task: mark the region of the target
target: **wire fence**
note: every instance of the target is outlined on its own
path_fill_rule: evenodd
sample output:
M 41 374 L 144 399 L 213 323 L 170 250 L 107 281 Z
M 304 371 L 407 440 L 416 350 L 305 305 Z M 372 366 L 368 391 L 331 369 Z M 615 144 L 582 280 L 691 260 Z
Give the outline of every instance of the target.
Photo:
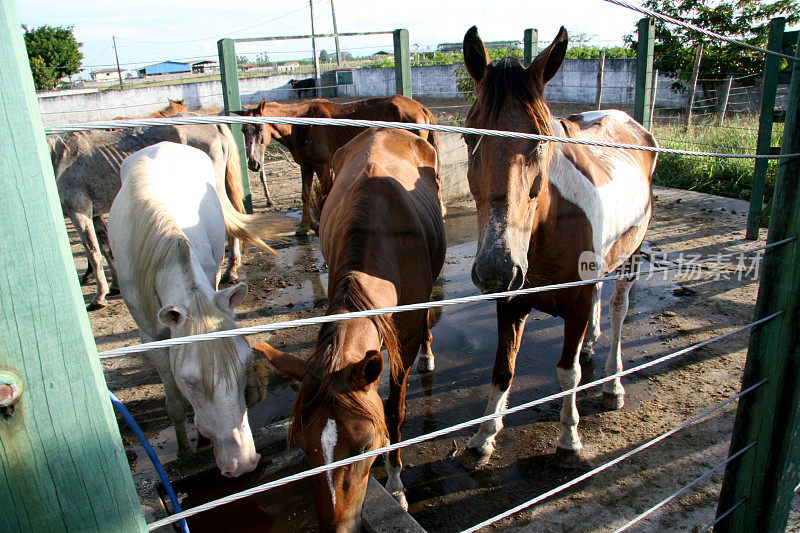
M 760 155 L 749 153 L 732 153 L 709 151 L 698 151 L 581 140 L 562 137 L 461 127 L 457 126 L 332 119 L 245 117 L 182 117 L 178 119 L 151 119 L 124 121 L 83 123 L 48 128 L 48 133 L 61 133 L 69 131 L 142 127 L 172 124 L 240 124 L 244 123 L 303 124 L 326 126 L 382 127 L 425 130 L 483 136 L 493 136 L 646 151 L 683 156 L 737 159 L 770 159 L 793 158 L 800 154 Z M 561 392 L 422 435 L 260 485 L 177 513 L 149 524 L 147 529 L 152 530 L 255 494 L 395 450 L 440 437 L 567 396 L 637 372 L 676 358 L 714 342 L 765 323 L 781 315 L 781 311 L 736 329 L 663 356 L 643 364 Z M 519 296 L 627 278 L 631 274 L 616 274 L 599 278 L 485 295 L 480 295 L 358 312 L 273 323 L 201 335 L 171 339 L 121 348 L 101 353 L 101 359 L 216 338 L 244 335 L 368 316 L 447 306 Z M 511 516 L 622 462 L 719 410 L 766 383 L 768 377 L 676 427 L 597 467 L 532 499 L 468 528 L 464 532 L 473 532 Z M 714 119 L 729 106 L 745 109 L 756 92 L 751 87 L 734 87 L 726 94 L 724 107 L 717 89 L 703 91 L 690 110 L 682 105 L 660 107 L 660 120 L 667 123 L 682 112 L 693 112 L 700 123 Z M 753 448 L 757 443 L 751 442 L 677 491 L 624 524 L 616 531 L 625 531 Z M 792 56 L 763 49 L 697 27 L 621 0 L 605 0 L 655 17 L 665 21 L 700 31 L 712 37 L 753 50 L 794 60 Z M 796 238 L 792 237 L 765 245 L 704 260 L 689 262 L 699 264 L 722 257 L 751 253 L 787 244 Z M 704 529 L 708 530 L 744 503 L 743 498 Z M 438 89 L 436 95 L 469 96 L 469 91 L 450 91 Z M 470 104 L 431 106 L 435 109 L 464 109 Z M 641 274 L 664 271 L 681 265 L 645 269 Z M 726 126 L 730 130 L 756 131 L 756 128 Z M 753 147 L 734 145 L 737 150 L 752 152 Z M 602 87 L 606 89 L 631 89 L 629 85 Z M 581 85 L 562 85 L 560 90 L 585 87 Z M 692 145 L 715 146 L 714 144 L 691 141 Z M 715 83 L 715 79 L 702 79 L 700 83 Z M 688 142 L 674 137 L 675 142 Z M 441 76 L 442 81 L 453 78 Z M 324 89 L 338 86 L 318 87 Z

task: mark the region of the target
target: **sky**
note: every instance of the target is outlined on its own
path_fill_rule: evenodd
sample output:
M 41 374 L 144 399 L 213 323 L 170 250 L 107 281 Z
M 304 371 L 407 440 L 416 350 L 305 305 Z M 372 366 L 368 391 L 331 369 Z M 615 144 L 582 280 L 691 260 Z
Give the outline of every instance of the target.
M 102 2 L 51 0 L 15 0 L 19 22 L 33 28 L 43 25 L 72 26 L 84 57 L 83 66 L 91 70 L 115 64 L 112 36 L 116 36 L 120 65 L 124 69 L 166 60 L 217 59 L 217 39 L 310 34 L 309 0 L 170 0 L 109 0 Z M 334 0 L 338 32 L 390 31 L 399 28 L 408 28 L 412 50 L 434 49 L 438 43 L 461 41 L 466 30 L 476 24 L 483 40 L 522 40 L 524 28 L 538 28 L 541 47 L 554 38 L 560 26 L 564 25 L 570 33 L 592 36 L 590 43 L 600 46 L 621 44 L 624 35 L 633 32 L 639 13 L 599 0 L 522 1 L 428 0 L 373 1 L 355 0 Z M 257 53 L 268 52 L 270 61 L 311 57 L 311 39 L 236 44 L 237 53 L 254 60 Z M 380 50 L 392 51 L 392 35 L 340 38 L 342 50 L 349 51 L 356 57 Z M 331 0 L 314 0 L 315 33 L 332 33 Z M 317 39 L 317 50 L 335 51 L 333 39 Z

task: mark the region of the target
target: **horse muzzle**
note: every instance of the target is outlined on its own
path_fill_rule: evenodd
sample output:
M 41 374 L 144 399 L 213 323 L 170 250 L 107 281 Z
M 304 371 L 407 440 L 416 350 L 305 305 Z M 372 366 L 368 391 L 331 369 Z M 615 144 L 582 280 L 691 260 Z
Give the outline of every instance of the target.
M 261 168 L 261 163 L 260 163 L 256 160 L 252 158 L 248 158 L 248 166 L 249 170 L 255 172 L 259 172 Z
M 479 254 L 473 265 L 471 274 L 474 285 L 484 294 L 494 293 L 520 289 L 524 284 L 527 267 L 514 259 L 507 253 L 503 254 L 494 248 L 489 254 Z

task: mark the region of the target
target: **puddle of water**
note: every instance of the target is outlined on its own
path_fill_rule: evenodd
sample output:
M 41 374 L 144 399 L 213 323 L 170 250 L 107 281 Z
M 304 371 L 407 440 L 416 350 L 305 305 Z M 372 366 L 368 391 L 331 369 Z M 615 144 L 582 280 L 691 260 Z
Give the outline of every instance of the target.
M 302 533 L 318 531 L 312 483 L 309 477 L 220 507 L 208 512 L 198 514 L 187 519 L 189 528 L 193 533 L 210 532 L 255 532 Z M 238 478 L 225 478 L 214 469 L 180 480 L 173 485 L 182 508 L 187 509 L 269 481 L 290 475 L 308 468 L 302 465 L 265 476 L 264 472 L 270 465 L 260 464 L 256 471 Z

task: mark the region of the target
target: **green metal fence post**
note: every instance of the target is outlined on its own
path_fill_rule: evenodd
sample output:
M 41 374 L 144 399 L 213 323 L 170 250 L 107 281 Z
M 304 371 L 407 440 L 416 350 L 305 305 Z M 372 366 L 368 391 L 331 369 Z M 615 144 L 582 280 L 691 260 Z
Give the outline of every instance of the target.
M 763 262 L 755 318 L 759 319 L 784 309 L 781 316 L 755 329 L 751 334 L 743 381 L 743 389 L 769 377 L 766 384 L 740 399 L 730 449 L 732 454 L 752 442 L 758 442 L 752 449 L 727 467 L 718 506 L 718 517 L 743 500 L 742 504 L 714 528 L 715 533 L 760 531 L 767 533 L 777 533 L 785 530 L 794 490 L 800 480 L 800 348 L 800 330 L 797 326 L 800 315 L 800 241 L 796 241 L 767 251 Z M 800 159 L 780 159 L 773 202 L 768 243 L 800 235 Z M 791 79 L 791 88 L 781 153 L 800 153 L 800 65 L 795 61 Z
M 0 416 L 0 531 L 147 531 L 104 380 L 71 253 L 25 47 L 14 1 L 0 1 L 0 140 L 0 299 L 0 374 L 15 377 L 24 387 L 10 417 Z M 0 378 L 0 401 L 17 389 Z
M 398 29 L 393 31 L 395 71 L 396 87 L 396 94 L 402 95 L 411 98 L 412 96 L 412 90 L 410 62 L 409 34 L 407 29 Z
M 524 30 L 523 51 L 523 63 L 525 67 L 529 66 L 538 53 L 538 29 L 529 28 Z
M 655 33 L 654 22 L 652 18 L 646 17 L 639 20 L 638 25 L 638 36 L 636 70 L 636 78 L 634 108 L 634 119 L 648 129 L 652 128 L 652 116 L 650 106 L 652 86 L 652 76 Z
M 236 56 L 235 51 L 235 42 L 231 39 L 221 39 L 217 42 L 220 67 L 220 73 L 223 95 L 224 111 L 227 116 L 230 112 L 242 110 L 238 81 Z M 249 177 L 245 152 L 244 136 L 239 126 L 231 125 L 231 131 L 239 149 L 243 190 L 244 194 L 244 206 L 247 213 L 252 213 L 252 199 L 249 184 Z
M 781 61 L 779 57 L 767 55 L 765 61 L 763 80 L 760 119 L 756 154 L 769 154 L 772 146 L 772 136 L 779 70 Z M 763 199 L 767 173 L 768 163 L 767 159 L 757 159 L 755 163 L 747 224 L 746 239 L 753 240 L 758 238 L 761 214 L 763 210 Z M 767 48 L 774 51 L 783 52 L 783 37 L 786 19 L 781 17 L 770 20 Z

